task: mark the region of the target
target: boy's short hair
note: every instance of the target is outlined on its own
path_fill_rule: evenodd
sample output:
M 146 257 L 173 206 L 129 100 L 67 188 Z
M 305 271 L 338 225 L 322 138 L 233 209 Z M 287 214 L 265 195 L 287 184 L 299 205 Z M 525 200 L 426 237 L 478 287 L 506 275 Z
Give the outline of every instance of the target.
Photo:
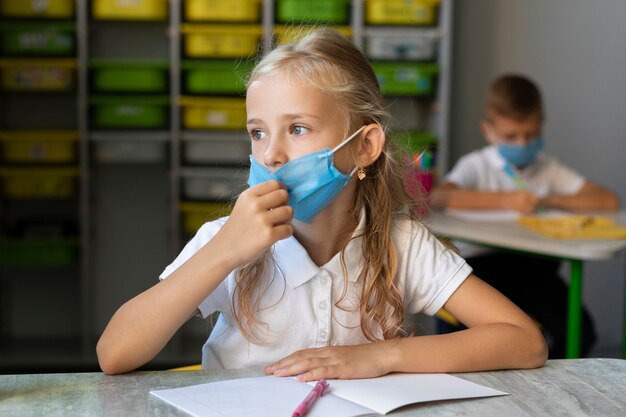
M 531 116 L 536 115 L 543 119 L 543 107 L 541 94 L 539 89 L 533 81 L 526 77 L 514 74 L 505 74 L 494 80 L 487 91 L 486 108 L 486 116 L 488 120 L 493 116 L 505 117 L 519 121 L 524 120 Z

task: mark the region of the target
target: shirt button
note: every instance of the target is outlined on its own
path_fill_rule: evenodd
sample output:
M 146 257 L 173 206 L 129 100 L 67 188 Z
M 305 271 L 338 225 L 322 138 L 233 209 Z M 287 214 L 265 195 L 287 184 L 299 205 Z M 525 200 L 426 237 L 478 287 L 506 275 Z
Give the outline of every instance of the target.
M 321 302 L 319 306 L 321 310 L 326 310 L 328 305 L 327 302 L 323 301 L 325 302 Z
M 321 338 L 325 338 L 327 336 L 327 332 L 325 330 L 321 330 L 323 331 L 320 331 L 319 335 Z
M 328 277 L 325 276 L 321 278 L 321 281 L 322 285 L 327 285 L 329 281 Z

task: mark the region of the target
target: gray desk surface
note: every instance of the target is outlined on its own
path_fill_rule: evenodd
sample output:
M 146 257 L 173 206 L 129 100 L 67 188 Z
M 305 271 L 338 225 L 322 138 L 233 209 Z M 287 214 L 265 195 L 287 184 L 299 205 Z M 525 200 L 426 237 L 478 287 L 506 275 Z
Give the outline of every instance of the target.
M 487 416 L 502 417 L 525 416 L 565 416 L 569 417 L 586 416 L 626 416 L 626 361 L 617 359 L 550 360 L 543 368 L 523 371 L 505 371 L 457 374 L 462 378 L 511 393 L 509 396 L 490 398 L 436 402 L 412 405 L 390 414 L 396 416 Z M 259 369 L 239 371 L 181 371 L 177 372 L 167 371 L 139 372 L 118 376 L 107 376 L 101 373 L 85 373 L 18 375 L 0 375 L 0 417 L 55 416 L 182 416 L 187 415 L 148 394 L 151 389 L 170 388 L 240 377 L 262 375 Z

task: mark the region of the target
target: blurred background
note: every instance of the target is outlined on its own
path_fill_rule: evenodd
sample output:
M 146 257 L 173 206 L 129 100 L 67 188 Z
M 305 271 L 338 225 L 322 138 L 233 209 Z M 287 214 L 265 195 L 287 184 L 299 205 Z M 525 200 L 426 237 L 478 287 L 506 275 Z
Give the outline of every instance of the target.
M 396 122 L 391 137 L 403 147 L 412 180 L 428 184 L 445 173 L 460 156 L 485 144 L 479 130 L 485 91 L 491 79 L 505 71 L 521 72 L 536 80 L 543 92 L 547 116 L 544 134 L 548 151 L 589 178 L 614 190 L 626 201 L 626 121 L 623 110 L 626 94 L 623 72 L 626 67 L 626 2 L 619 0 L 526 0 L 352 0 L 0 0 L 0 373 L 98 370 L 94 345 L 111 316 L 122 303 L 155 283 L 159 274 L 203 222 L 227 214 L 229 205 L 245 184 L 249 146 L 245 129 L 244 78 L 258 57 L 275 45 L 295 39 L 314 25 L 329 25 L 352 39 L 370 58 Z M 610 261 L 586 263 L 584 296 L 598 327 L 599 339 L 594 356 L 619 357 L 622 333 L 625 263 L 624 254 Z M 147 368 L 158 369 L 200 362 L 200 348 L 210 331 L 211 320 L 191 319 Z M 419 331 L 433 331 L 431 318 L 414 317 Z

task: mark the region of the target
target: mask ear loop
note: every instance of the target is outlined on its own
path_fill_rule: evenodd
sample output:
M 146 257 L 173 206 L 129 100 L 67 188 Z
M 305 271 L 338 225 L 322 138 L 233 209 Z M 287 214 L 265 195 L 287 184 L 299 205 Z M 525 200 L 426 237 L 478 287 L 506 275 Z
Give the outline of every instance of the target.
M 344 146 L 360 133 L 362 131 L 368 126 L 364 125 L 356 131 L 350 136 L 343 141 L 334 148 L 331 150 L 331 154 L 333 154 Z M 358 169 L 359 168 L 355 166 L 349 175 L 351 177 Z
M 364 129 L 365 129 L 366 125 L 364 125 L 355 132 L 350 136 L 343 141 L 330 151 L 332 152 L 330 153 L 334 153 L 338 150 L 344 146 L 356 136 Z

